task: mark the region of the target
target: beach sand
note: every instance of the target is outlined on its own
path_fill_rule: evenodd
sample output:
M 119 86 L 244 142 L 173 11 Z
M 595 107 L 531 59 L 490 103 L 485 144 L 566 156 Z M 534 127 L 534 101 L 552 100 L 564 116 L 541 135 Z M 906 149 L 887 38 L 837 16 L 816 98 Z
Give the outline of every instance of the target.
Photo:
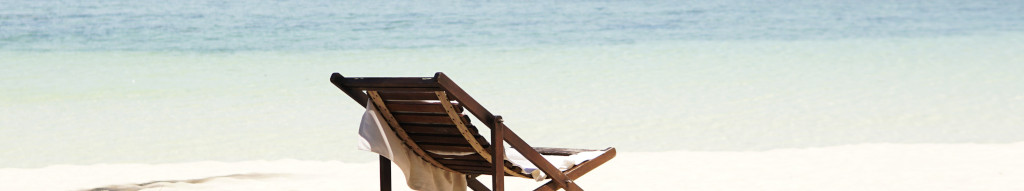
M 587 190 L 685 190 L 889 190 L 927 190 L 932 191 L 951 190 L 1024 190 L 1024 153 L 1024 142 L 1011 144 L 868 144 L 802 149 L 789 149 L 743 152 L 706 152 L 684 151 L 656 152 L 620 152 L 616 158 L 576 182 Z M 278 160 L 273 161 L 217 162 L 202 162 L 159 164 L 128 164 L 60 165 L 34 169 L 0 169 L 0 190 L 150 190 L 154 191 L 193 190 L 377 190 L 377 163 L 346 163 L 335 161 Z M 508 190 L 529 190 L 543 183 L 525 179 L 508 177 L 506 182 Z M 401 173 L 393 168 L 394 190 L 408 190 Z M 489 183 L 489 177 L 481 176 L 481 182 Z

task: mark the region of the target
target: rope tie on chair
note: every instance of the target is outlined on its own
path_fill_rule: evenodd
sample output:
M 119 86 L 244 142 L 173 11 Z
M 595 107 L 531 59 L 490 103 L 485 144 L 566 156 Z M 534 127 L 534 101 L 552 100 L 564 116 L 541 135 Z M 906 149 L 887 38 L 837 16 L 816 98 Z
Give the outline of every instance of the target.
M 434 91 L 438 98 L 438 99 L 446 111 L 450 119 L 454 122 L 460 133 L 477 153 L 487 161 L 495 165 L 499 165 L 503 166 L 505 172 L 514 176 L 524 178 L 529 178 L 519 172 L 512 170 L 505 166 L 504 161 L 492 161 L 492 157 L 482 145 L 476 139 L 456 111 L 454 107 L 448 99 L 446 92 L 442 91 Z M 501 140 L 491 140 L 494 141 L 503 141 Z

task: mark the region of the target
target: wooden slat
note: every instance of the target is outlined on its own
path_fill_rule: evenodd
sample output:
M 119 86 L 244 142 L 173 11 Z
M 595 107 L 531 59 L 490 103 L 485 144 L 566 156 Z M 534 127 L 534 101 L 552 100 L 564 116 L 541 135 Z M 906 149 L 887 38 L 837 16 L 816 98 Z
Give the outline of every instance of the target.
M 448 165 L 450 168 L 458 170 L 470 170 L 484 172 L 488 172 L 490 168 L 491 167 L 483 166 L 474 166 L 456 165 Z M 493 172 L 489 173 L 486 174 L 493 174 Z
M 432 124 L 423 124 L 405 123 L 400 124 L 405 128 L 406 131 L 410 133 L 425 134 L 453 135 L 460 135 L 459 131 L 454 125 Z M 470 125 L 466 127 L 475 134 L 478 134 L 478 130 L 474 126 Z
M 487 172 L 474 169 L 454 169 L 459 172 L 465 174 L 482 175 L 491 175 L 487 173 Z
M 421 144 L 423 145 L 419 145 L 422 149 L 427 150 L 437 151 L 458 152 L 474 152 L 474 149 L 468 145 L 457 145 L 435 144 Z
M 446 112 L 442 105 L 438 102 L 416 101 L 387 101 L 385 102 L 393 112 L 407 112 L 430 113 L 444 113 Z M 462 113 L 462 107 L 456 103 L 454 103 L 457 112 Z
M 448 159 L 438 159 L 438 162 L 443 164 L 450 165 L 456 165 L 473 166 L 486 167 L 490 167 L 493 166 L 489 163 L 485 161 L 481 160 L 468 160 Z
M 456 169 L 456 171 L 458 171 L 461 173 L 465 174 L 480 175 L 490 175 L 489 173 L 477 170 L 465 169 Z
M 451 125 L 455 125 L 453 121 L 446 115 L 442 114 L 422 113 L 394 113 L 395 117 L 400 121 L 397 121 L 401 123 L 424 124 L 430 124 Z M 464 114 L 459 114 L 463 121 L 463 123 L 470 123 L 469 117 Z
M 406 123 L 429 124 L 443 124 L 454 125 L 454 123 L 449 116 L 442 114 L 433 114 L 425 113 L 421 114 L 417 113 L 397 113 L 393 116 L 401 123 Z
M 475 155 L 466 157 L 473 157 L 474 159 L 465 160 L 459 159 L 441 159 L 441 157 L 435 157 L 439 162 L 447 166 L 454 165 L 469 166 L 473 166 L 485 168 L 493 168 L 492 164 L 483 160 L 481 157 Z M 512 171 L 517 172 L 521 172 L 522 168 L 515 166 L 509 161 L 504 161 L 505 167 Z M 505 173 L 506 176 L 512 176 L 523 177 L 518 175 L 510 173 L 507 170 Z M 490 171 L 485 172 L 479 172 L 485 174 L 494 174 Z M 529 176 L 525 178 L 530 178 Z
M 421 91 L 419 92 L 381 92 L 381 97 L 387 100 L 438 100 L 435 94 L 431 91 Z M 450 100 L 458 100 L 451 96 L 449 97 Z
M 482 157 L 477 154 L 463 155 L 444 155 L 432 153 L 429 153 L 430 156 L 435 159 L 441 160 L 448 159 L 469 160 L 474 160 L 485 161 Z
M 376 91 L 385 92 L 392 91 L 399 92 L 422 91 L 439 91 L 440 89 L 441 88 L 433 87 L 355 87 L 345 86 L 355 90 L 368 91 Z
M 367 104 L 368 96 L 364 93 L 362 91 L 356 90 L 351 89 L 343 85 L 342 82 L 345 78 L 345 77 L 338 73 L 333 73 L 330 80 L 335 86 L 348 95 L 356 102 L 364 108 L 368 105 Z
M 469 144 L 464 138 L 459 135 L 445 135 L 427 134 L 423 134 L 409 133 L 410 138 L 418 143 L 422 142 L 425 143 L 453 144 L 464 144 L 468 145 Z M 476 136 L 477 141 L 487 141 L 481 136 Z M 484 145 L 484 147 L 488 147 L 488 145 Z
M 452 168 L 455 170 L 461 172 L 465 174 L 482 175 L 493 175 L 494 172 L 486 171 L 482 171 L 478 169 L 473 168 L 469 169 L 462 169 Z M 502 175 L 505 176 L 515 176 L 506 172 Z
M 356 88 L 394 88 L 399 87 L 404 88 L 408 88 L 412 87 L 416 88 L 427 87 L 436 87 L 438 86 L 436 82 L 433 78 L 405 77 L 386 77 L 380 78 L 374 77 L 376 78 L 344 78 L 341 82 L 343 85 Z
M 410 135 L 410 138 L 418 143 L 430 143 L 445 144 L 449 144 L 468 145 L 468 143 L 465 139 L 460 136 L 459 137 L 453 136 L 424 136 Z

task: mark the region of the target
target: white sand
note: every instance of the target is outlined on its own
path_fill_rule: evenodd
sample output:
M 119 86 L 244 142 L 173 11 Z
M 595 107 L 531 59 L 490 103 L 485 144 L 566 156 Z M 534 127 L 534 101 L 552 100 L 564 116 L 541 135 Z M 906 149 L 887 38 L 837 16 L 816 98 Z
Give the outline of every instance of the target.
M 896 191 L 917 190 L 939 191 L 944 190 L 1024 190 L 1024 142 L 1011 144 L 873 144 L 804 149 L 791 149 L 751 152 L 699 152 L 681 151 L 644 153 L 622 152 L 609 163 L 576 181 L 587 190 L 636 190 L 628 188 L 640 187 L 644 190 L 830 190 L 892 190 Z M 148 165 L 144 164 L 120 164 L 77 166 L 61 165 L 35 169 L 0 169 L 0 190 L 84 190 L 104 187 L 125 190 L 158 190 L 162 191 L 187 190 L 377 190 L 376 163 L 354 163 L 282 160 L 278 161 L 222 162 L 204 162 Z M 525 179 L 507 178 L 507 190 L 528 190 L 540 184 Z M 399 172 L 393 172 L 396 190 L 407 189 Z

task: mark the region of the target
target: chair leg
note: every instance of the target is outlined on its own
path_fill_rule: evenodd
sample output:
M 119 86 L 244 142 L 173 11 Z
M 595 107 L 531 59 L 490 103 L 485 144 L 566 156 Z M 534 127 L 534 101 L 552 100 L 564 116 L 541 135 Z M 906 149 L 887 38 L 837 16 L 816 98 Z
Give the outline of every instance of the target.
M 496 122 L 493 126 L 491 134 L 492 145 L 491 146 L 493 149 L 492 160 L 493 166 L 492 187 L 493 191 L 504 191 L 504 185 L 503 181 L 505 173 L 504 171 L 505 167 L 504 162 L 504 148 L 503 144 L 504 140 L 504 129 L 503 120 L 501 116 L 496 116 L 494 121 Z
M 485 185 L 476 179 L 477 175 L 468 175 L 466 176 L 468 187 L 471 189 L 475 191 L 491 191 Z
M 616 154 L 616 150 L 613 148 L 609 148 L 605 153 L 589 161 L 580 164 L 575 167 L 564 172 L 567 178 L 571 180 L 577 179 L 613 158 Z M 553 191 L 562 188 L 552 180 L 541 186 L 535 189 L 535 191 Z
M 390 177 L 391 169 L 391 163 L 389 159 L 383 156 L 379 156 L 380 186 L 381 191 L 391 191 L 391 175 Z

